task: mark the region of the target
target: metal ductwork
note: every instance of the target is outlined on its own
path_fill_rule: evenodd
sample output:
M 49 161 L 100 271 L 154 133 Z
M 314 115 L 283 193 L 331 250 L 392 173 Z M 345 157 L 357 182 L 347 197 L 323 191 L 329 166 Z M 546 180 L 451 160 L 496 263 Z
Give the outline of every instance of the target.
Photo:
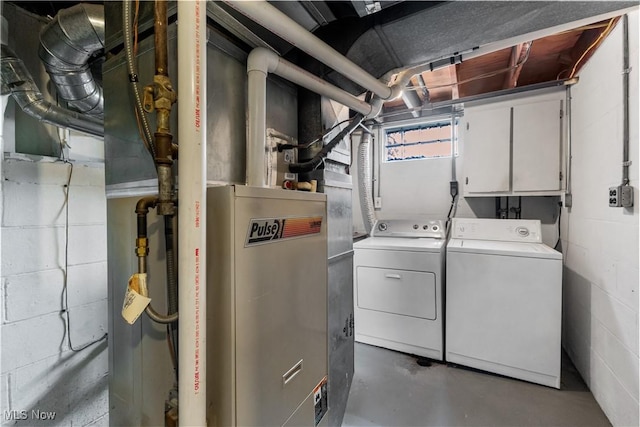
M 11 94 L 22 110 L 31 116 L 41 121 L 57 126 L 76 130 L 98 136 L 104 136 L 104 128 L 102 119 L 85 115 L 65 109 L 46 101 L 23 62 L 8 46 L 2 44 L 1 51 L 1 95 Z
M 89 68 L 88 61 L 95 53 L 104 49 L 105 37 L 104 6 L 91 4 L 79 4 L 69 8 L 61 10 L 56 16 L 42 31 L 40 35 L 39 56 L 45 66 L 46 70 L 57 88 L 59 96 L 75 109 L 82 113 L 102 118 L 104 103 L 102 88 L 95 80 Z

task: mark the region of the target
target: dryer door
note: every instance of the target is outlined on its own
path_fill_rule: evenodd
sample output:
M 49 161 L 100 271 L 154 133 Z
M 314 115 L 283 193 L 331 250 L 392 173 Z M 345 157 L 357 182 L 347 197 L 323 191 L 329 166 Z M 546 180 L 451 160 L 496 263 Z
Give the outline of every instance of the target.
M 358 308 L 420 318 L 430 320 L 436 320 L 436 297 L 435 274 L 430 272 L 424 272 L 357 266 L 357 304 Z

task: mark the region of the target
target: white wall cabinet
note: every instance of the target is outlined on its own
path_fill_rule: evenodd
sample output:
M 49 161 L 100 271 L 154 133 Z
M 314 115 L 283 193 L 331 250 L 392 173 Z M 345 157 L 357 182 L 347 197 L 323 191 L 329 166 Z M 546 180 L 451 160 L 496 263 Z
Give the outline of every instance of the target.
M 496 192 L 505 192 L 510 190 L 510 123 L 511 109 L 507 107 L 485 109 L 471 109 L 465 111 L 464 138 L 464 165 L 466 191 L 475 193 Z
M 563 111 L 564 91 L 558 91 L 548 95 L 516 99 L 466 108 L 463 122 L 464 142 L 463 160 L 464 164 L 464 196 L 520 195 L 558 195 L 564 187 L 562 177 Z
M 512 120 L 513 126 L 512 167 L 513 171 L 512 182 L 512 191 L 517 192 L 542 191 L 556 191 L 561 189 L 561 158 L 562 102 L 558 100 L 547 100 L 528 104 L 514 106 Z

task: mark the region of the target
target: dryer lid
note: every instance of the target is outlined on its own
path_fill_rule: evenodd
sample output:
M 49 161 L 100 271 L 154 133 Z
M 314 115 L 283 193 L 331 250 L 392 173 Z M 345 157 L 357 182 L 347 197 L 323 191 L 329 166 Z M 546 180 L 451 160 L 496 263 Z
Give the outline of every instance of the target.
M 447 247 L 447 253 L 461 253 L 484 254 L 522 257 L 548 259 L 553 259 L 562 260 L 563 254 L 542 243 L 516 242 L 491 241 L 483 240 L 455 239 L 451 239 Z

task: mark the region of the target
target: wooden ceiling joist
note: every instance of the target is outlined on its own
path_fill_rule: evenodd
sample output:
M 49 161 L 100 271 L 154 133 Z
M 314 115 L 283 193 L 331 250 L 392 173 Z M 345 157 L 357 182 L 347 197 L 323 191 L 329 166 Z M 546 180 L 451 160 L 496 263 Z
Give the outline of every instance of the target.
M 504 89 L 508 89 L 515 88 L 517 85 L 518 79 L 525 65 L 527 52 L 531 47 L 531 42 L 517 44 L 511 48 L 511 54 L 509 60 L 509 70 L 505 76 L 503 85 Z
M 450 80 L 452 84 L 451 89 L 451 99 L 459 99 L 460 95 L 459 93 L 458 82 L 458 64 L 454 64 L 449 66 Z
M 385 112 L 406 110 L 408 106 L 414 108 L 414 117 L 420 105 L 460 99 L 475 95 L 551 81 L 576 75 L 617 23 L 619 18 L 595 23 L 572 30 L 527 42 L 470 59 L 458 64 L 439 68 L 413 77 L 405 100 L 398 99 L 385 103 Z

